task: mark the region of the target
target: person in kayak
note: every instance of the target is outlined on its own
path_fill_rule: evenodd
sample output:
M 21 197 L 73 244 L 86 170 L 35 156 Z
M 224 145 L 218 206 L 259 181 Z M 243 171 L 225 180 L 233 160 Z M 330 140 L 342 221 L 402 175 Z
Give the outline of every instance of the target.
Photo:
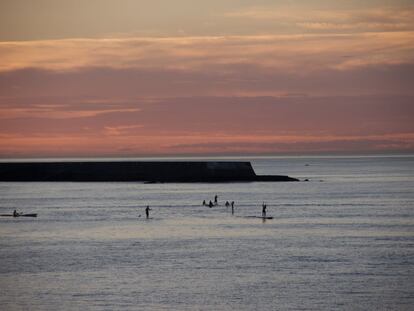
M 151 209 L 150 210 L 149 206 L 148 204 L 145 210 L 147 220 L 149 217 L 149 212 Z

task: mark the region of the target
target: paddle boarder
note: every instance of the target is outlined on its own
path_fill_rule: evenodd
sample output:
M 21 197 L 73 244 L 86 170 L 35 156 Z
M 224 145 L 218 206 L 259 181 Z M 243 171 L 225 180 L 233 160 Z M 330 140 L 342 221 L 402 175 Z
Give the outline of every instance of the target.
M 233 216 L 234 213 L 234 201 L 232 201 L 231 204 L 231 210 Z
M 149 212 L 151 209 L 150 210 L 149 206 L 148 204 L 145 210 L 147 220 L 149 217 Z
M 218 205 L 218 195 L 216 194 L 214 198 L 214 205 Z
M 14 210 L 13 213 L 13 217 L 18 217 L 19 215 L 20 214 L 16 212 L 18 211 Z
M 266 217 L 266 210 L 267 206 L 263 201 L 262 208 L 262 217 Z

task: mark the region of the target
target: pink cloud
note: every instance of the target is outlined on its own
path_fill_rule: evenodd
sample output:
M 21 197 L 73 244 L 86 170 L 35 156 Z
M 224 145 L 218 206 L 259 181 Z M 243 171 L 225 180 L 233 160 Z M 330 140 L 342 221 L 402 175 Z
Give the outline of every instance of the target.
M 320 69 L 324 70 L 339 68 L 343 69 L 356 66 L 394 64 L 413 62 L 414 40 L 414 30 L 404 32 L 388 32 L 345 34 L 314 34 L 235 36 L 191 37 L 153 38 L 93 39 L 77 39 L 10 42 L 0 42 L 0 71 L 8 71 L 29 68 L 33 68 L 58 71 L 78 70 L 85 67 L 102 67 L 122 69 L 139 69 L 149 71 L 178 70 L 190 73 L 196 71 L 208 71 L 212 66 L 217 70 L 222 66 L 245 64 L 285 72 L 299 72 L 308 73 Z M 346 60 L 341 56 L 348 55 Z M 224 69 L 221 74 L 227 74 Z
M 103 105 L 101 110 L 106 112 L 87 116 L 78 115 L 68 119 L 57 119 L 38 115 L 4 118 L 0 125 L 0 148 L 2 156 L 31 154 L 78 155 L 102 154 L 111 155 L 190 154 L 214 153 L 233 154 L 238 153 L 317 152 L 329 152 L 351 150 L 365 152 L 400 150 L 405 151 L 413 150 L 414 130 L 411 117 L 414 113 L 411 96 L 374 96 L 318 97 L 295 96 L 291 97 L 196 97 L 159 99 L 151 102 L 125 101 L 117 103 L 119 111 L 107 112 L 108 107 Z M 84 108 L 74 99 L 66 99 L 65 108 L 71 111 Z M 98 100 L 91 104 L 94 110 L 99 110 Z M 136 112 L 123 111 L 135 106 Z M 55 109 L 63 109 L 59 105 Z

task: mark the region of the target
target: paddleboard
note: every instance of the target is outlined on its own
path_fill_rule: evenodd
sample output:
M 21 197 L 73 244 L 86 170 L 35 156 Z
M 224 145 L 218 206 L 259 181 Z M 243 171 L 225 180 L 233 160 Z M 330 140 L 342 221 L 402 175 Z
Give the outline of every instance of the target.
M 33 214 L 19 214 L 16 216 L 15 216 L 12 214 L 1 214 L 0 216 L 7 217 L 37 217 L 37 214 L 35 213 L 31 213 Z
M 271 216 L 264 216 L 266 217 L 260 216 L 242 216 L 245 218 L 252 218 L 267 219 L 273 219 L 273 217 Z

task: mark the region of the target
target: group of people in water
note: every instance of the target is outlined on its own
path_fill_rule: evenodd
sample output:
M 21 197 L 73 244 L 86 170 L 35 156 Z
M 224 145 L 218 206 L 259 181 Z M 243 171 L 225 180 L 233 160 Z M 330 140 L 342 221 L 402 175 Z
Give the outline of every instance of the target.
M 218 206 L 218 197 L 216 194 L 214 198 L 214 203 L 211 199 L 207 205 L 206 200 L 203 200 L 202 204 L 203 206 L 207 206 L 211 208 L 214 206 Z M 234 213 L 234 206 L 235 202 L 234 201 L 228 202 L 230 201 L 226 201 L 225 204 L 226 208 L 231 207 L 232 216 Z M 267 205 L 264 201 L 262 204 L 262 217 L 266 217 L 266 213 Z
M 214 206 L 218 206 L 218 197 L 216 194 L 214 198 L 214 203 L 210 200 L 208 204 L 207 205 L 206 200 L 203 200 L 202 205 L 205 206 L 209 206 L 207 207 L 212 208 Z M 227 208 L 231 206 L 232 214 L 234 214 L 234 201 L 231 202 L 231 203 L 228 201 L 227 200 L 225 204 L 226 208 Z
M 206 200 L 203 200 L 202 204 L 203 206 L 207 206 L 211 208 L 218 205 L 218 197 L 216 194 L 214 198 L 214 203 L 210 200 L 208 204 L 207 205 Z M 226 201 L 225 206 L 228 207 L 231 205 L 234 206 L 234 202 L 233 200 L 230 204 L 228 201 Z
M 214 203 L 211 199 L 207 205 L 206 200 L 203 200 L 202 205 L 211 208 L 214 206 L 218 206 L 218 196 L 217 193 L 214 197 Z M 234 213 L 234 206 L 235 202 L 234 201 L 228 202 L 230 201 L 226 201 L 225 204 L 226 208 L 230 207 L 231 205 L 231 210 L 232 216 Z M 267 206 L 265 202 L 263 202 L 262 207 L 262 217 L 266 217 L 266 212 Z M 146 217 L 148 220 L 149 216 L 149 211 L 151 210 L 148 204 L 145 209 Z
M 203 206 L 207 206 L 211 208 L 218 205 L 218 197 L 216 194 L 214 198 L 214 203 L 210 200 L 208 205 L 204 199 L 202 203 Z M 231 211 L 233 215 L 234 213 L 234 201 L 228 202 L 230 201 L 226 201 L 225 204 L 226 208 L 230 207 L 231 205 Z M 262 217 L 266 217 L 266 213 L 267 205 L 264 201 L 262 204 Z
M 211 209 L 213 206 L 217 206 L 218 204 L 218 197 L 216 194 L 214 198 L 214 203 L 210 200 L 208 204 L 207 205 L 206 200 L 203 200 L 202 205 L 205 206 L 209 206 Z

